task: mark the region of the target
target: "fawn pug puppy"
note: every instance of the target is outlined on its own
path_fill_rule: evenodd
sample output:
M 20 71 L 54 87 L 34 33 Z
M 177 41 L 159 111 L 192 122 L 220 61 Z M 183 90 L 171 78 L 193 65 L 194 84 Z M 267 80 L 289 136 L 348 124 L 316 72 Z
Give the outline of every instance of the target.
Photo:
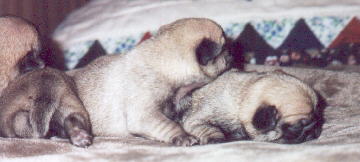
M 2 16 L 0 19 L 0 95 L 2 90 L 6 87 L 8 83 L 21 73 L 28 71 L 34 68 L 41 68 L 45 66 L 41 59 L 39 59 L 40 47 L 40 41 L 39 34 L 34 25 L 23 19 L 18 17 L 12 16 Z
M 229 65 L 231 58 L 227 52 L 223 52 L 223 48 L 225 41 L 223 30 L 216 22 L 203 18 L 189 18 L 178 20 L 172 23 L 162 26 L 159 30 L 157 35 L 152 38 L 145 41 L 126 54 L 109 56 L 104 56 L 99 58 L 84 68 L 68 72 L 73 75 L 79 91 L 79 95 L 83 102 L 88 112 L 89 112 L 94 134 L 100 136 L 120 136 L 137 135 L 156 140 L 179 145 L 184 145 L 188 146 L 197 143 L 197 139 L 185 132 L 180 125 L 169 119 L 161 112 L 165 102 L 172 97 L 174 93 L 179 87 L 191 85 L 202 85 L 212 80 L 225 70 Z
M 240 72 L 236 70 L 231 70 L 221 75 L 214 81 L 186 96 L 177 101 L 175 109 L 172 109 L 164 111 L 168 117 L 180 123 L 186 132 L 200 139 L 200 144 L 214 143 L 228 141 L 246 139 L 252 139 L 256 141 L 269 141 L 281 143 L 298 143 L 315 138 L 319 135 L 320 129 L 318 121 L 320 119 L 316 116 L 318 100 L 317 96 L 313 89 L 298 79 L 281 72 L 253 73 Z
M 90 145 L 92 141 L 91 128 L 89 116 L 77 94 L 76 86 L 73 80 L 64 73 L 58 70 L 49 68 L 37 69 L 16 77 L 4 90 L 0 98 L 0 136 L 14 138 L 14 137 L 27 138 L 44 138 L 53 135 L 57 135 L 61 137 L 69 137 L 72 144 L 76 146 L 83 147 Z
M 90 145 L 92 140 L 90 123 L 88 115 L 82 103 L 78 98 L 75 85 L 72 79 L 62 72 L 57 70 L 48 68 L 41 70 L 44 66 L 44 62 L 40 57 L 40 41 L 39 34 L 34 25 L 21 18 L 12 16 L 0 17 L 0 62 L 1 66 L 0 75 L 0 94 L 2 94 L 0 98 L 0 136 L 5 137 L 43 138 L 52 133 L 64 137 L 70 137 L 71 142 L 77 146 L 84 147 Z

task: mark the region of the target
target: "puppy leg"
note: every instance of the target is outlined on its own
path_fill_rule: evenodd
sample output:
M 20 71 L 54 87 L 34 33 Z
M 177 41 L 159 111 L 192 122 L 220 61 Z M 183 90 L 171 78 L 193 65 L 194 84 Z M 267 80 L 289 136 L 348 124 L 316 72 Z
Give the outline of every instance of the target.
M 195 82 L 197 83 L 193 83 L 182 87 L 178 89 L 175 96 L 173 100 L 175 106 L 176 105 L 180 103 L 180 102 L 185 96 L 189 94 L 196 89 L 201 87 L 205 85 L 207 83 L 203 82 Z
M 180 125 L 173 121 L 169 119 L 163 114 L 159 111 L 154 111 L 149 114 L 150 117 L 141 117 L 137 112 L 132 112 L 132 114 L 128 114 L 128 129 L 130 133 L 152 139 L 174 144 L 180 146 L 191 146 L 198 143 L 198 141 L 195 137 L 188 134 L 182 129 Z
M 18 96 L 14 97 L 10 95 L 3 95 L 0 99 L 1 106 L 0 109 L 0 118 L 1 116 L 0 125 L 0 134 L 2 137 L 6 137 L 11 138 L 19 137 L 19 134 L 17 134 L 14 127 L 17 126 L 17 116 L 19 116 L 23 117 L 24 113 L 23 115 L 21 112 L 25 113 L 26 117 L 26 121 L 28 120 L 29 116 L 29 111 L 26 109 L 28 105 L 27 105 L 22 102 L 18 102 L 22 100 Z M 11 93 L 6 93 L 9 94 Z
M 57 100 L 53 100 L 51 95 L 45 93 L 35 99 L 28 102 L 24 102 L 24 99 L 19 97 L 15 98 L 8 104 L 4 104 L 2 108 L 0 113 L 2 117 L 0 121 L 0 125 L 2 134 L 2 136 L 7 137 L 41 138 L 44 138 L 48 132 L 49 128 L 50 121 L 53 115 L 58 104 Z M 7 108 L 6 105 L 11 105 Z
M 202 145 L 212 143 L 217 143 L 224 142 L 225 140 L 225 136 L 222 131 L 218 128 L 209 124 L 205 121 L 207 120 L 198 119 L 194 120 L 193 119 L 189 119 L 184 122 L 184 128 L 186 132 L 188 132 L 196 137 L 200 139 L 200 144 Z
M 66 134 L 70 137 L 70 140 L 73 145 L 80 147 L 84 147 L 88 146 L 92 144 L 92 137 L 90 133 L 89 127 L 86 123 L 86 120 L 84 116 L 78 113 L 73 113 L 71 114 L 65 118 L 64 122 L 64 126 Z
M 2 115 L 3 118 L 0 121 L 0 135 L 3 137 L 13 138 L 17 137 L 17 136 L 14 129 L 13 125 L 15 116 L 16 116 L 16 112 L 12 112 L 14 113 L 6 113 L 6 115 Z
M 63 130 L 57 130 L 58 132 L 65 131 L 65 134 L 70 138 L 70 142 L 74 145 L 80 147 L 86 147 L 92 144 L 92 140 L 93 138 L 91 130 L 91 126 L 88 114 L 79 98 L 75 95 L 65 94 L 67 96 L 64 96 L 63 100 L 58 110 L 55 114 L 55 119 L 58 125 L 63 126 L 61 127 L 65 129 Z
M 32 125 L 31 127 L 29 116 L 30 118 L 30 113 L 27 111 L 20 111 L 18 112 L 17 112 L 13 122 L 14 131 L 15 131 L 17 136 L 19 137 L 26 138 L 32 138 L 33 136 L 33 132 Z
M 198 113 L 183 113 L 187 111 L 193 111 L 191 110 L 192 104 L 192 99 L 191 95 L 186 95 L 188 96 L 183 97 L 184 95 L 179 98 L 177 98 L 181 89 L 179 90 L 178 90 L 174 105 L 175 105 L 175 111 L 179 112 L 183 112 L 178 114 L 182 115 L 179 118 L 183 126 L 185 131 L 193 135 L 199 139 L 200 139 L 200 143 L 201 145 L 211 143 L 217 143 L 222 142 L 225 140 L 225 136 L 220 129 L 214 126 L 209 124 L 208 120 L 206 120 L 207 116 L 202 115 L 198 115 Z M 210 117 L 207 118 L 210 119 Z M 185 116 L 185 121 L 184 119 Z

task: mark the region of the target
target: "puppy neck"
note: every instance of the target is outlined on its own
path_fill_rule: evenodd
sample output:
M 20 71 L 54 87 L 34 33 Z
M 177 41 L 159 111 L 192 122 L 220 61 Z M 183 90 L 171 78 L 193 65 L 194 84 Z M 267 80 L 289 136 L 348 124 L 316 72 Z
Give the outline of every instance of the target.
M 163 108 L 162 112 L 170 119 L 180 123 L 182 123 L 192 110 L 192 93 L 190 92 L 185 95 L 187 96 L 183 96 L 177 100 L 176 98 L 177 98 L 179 94 L 180 89 L 172 96 L 169 97 L 162 107 Z
M 204 75 L 201 71 L 198 64 L 197 64 L 193 48 L 192 47 L 184 48 L 185 45 L 180 45 L 176 43 L 175 39 L 168 39 L 165 44 L 165 38 L 154 38 L 141 44 L 127 55 L 131 62 L 136 64 L 142 68 L 146 68 L 170 82 L 175 88 L 196 82 L 206 80 Z

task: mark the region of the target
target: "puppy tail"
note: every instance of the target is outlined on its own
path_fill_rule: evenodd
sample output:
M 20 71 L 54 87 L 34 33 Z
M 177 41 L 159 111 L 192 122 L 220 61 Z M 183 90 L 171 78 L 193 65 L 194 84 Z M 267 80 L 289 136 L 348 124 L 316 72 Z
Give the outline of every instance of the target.
M 33 137 L 37 138 L 41 138 L 46 137 L 47 134 L 49 130 L 51 120 L 54 113 L 59 104 L 50 96 L 46 95 L 42 95 L 36 99 L 34 103 L 35 109 L 33 109 L 30 115 L 30 123 L 32 127 L 33 133 Z

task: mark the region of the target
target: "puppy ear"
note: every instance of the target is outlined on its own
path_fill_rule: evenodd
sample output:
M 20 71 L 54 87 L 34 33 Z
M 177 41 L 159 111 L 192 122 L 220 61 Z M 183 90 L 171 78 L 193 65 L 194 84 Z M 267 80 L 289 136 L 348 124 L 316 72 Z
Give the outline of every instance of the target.
M 165 24 L 167 25 L 162 25 L 159 29 L 157 35 L 161 35 L 165 33 L 166 31 L 170 31 L 173 27 L 172 24 Z
M 19 62 L 19 70 L 21 74 L 23 74 L 27 72 L 31 71 L 35 69 L 40 69 L 45 67 L 45 63 L 44 62 L 39 56 L 38 52 L 33 50 L 31 51 L 29 51 L 25 57 Z
M 208 39 L 203 39 L 199 44 L 195 52 L 196 52 L 196 56 L 198 61 L 200 65 L 207 65 L 210 60 L 212 60 L 219 55 L 222 49 L 222 46 L 213 41 L 212 41 Z
M 278 112 L 275 106 L 261 106 L 256 112 L 253 118 L 252 124 L 253 124 L 256 129 L 262 131 L 262 132 L 266 132 L 274 129 L 276 126 L 278 118 L 277 115 Z

